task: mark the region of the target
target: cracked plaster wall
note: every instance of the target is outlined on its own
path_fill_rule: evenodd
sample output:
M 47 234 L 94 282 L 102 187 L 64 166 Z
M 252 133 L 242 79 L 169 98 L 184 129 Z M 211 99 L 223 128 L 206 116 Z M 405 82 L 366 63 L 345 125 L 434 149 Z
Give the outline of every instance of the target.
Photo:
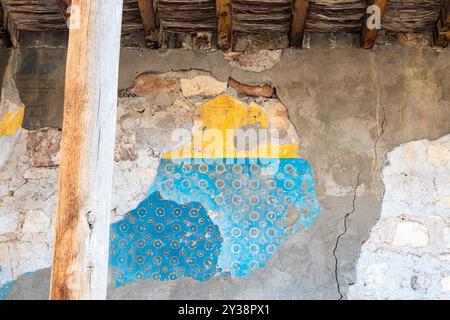
M 257 65 L 254 73 L 247 60 L 241 57 L 225 56 L 219 52 L 204 52 L 177 50 L 160 53 L 153 51 L 124 49 L 122 53 L 120 88 L 124 90 L 134 86 L 135 78 L 142 73 L 167 73 L 172 76 L 180 71 L 187 79 L 199 74 L 210 75 L 223 82 L 231 78 L 250 85 L 273 84 L 301 138 L 300 155 L 313 165 L 316 181 L 316 191 L 322 212 L 315 227 L 289 239 L 278 251 L 265 269 L 245 279 L 216 279 L 200 284 L 190 280 L 168 283 L 145 280 L 109 291 L 109 298 L 285 298 L 289 299 L 304 298 L 338 299 L 346 296 L 349 284 L 364 283 L 364 261 L 358 265 L 358 279 L 356 269 L 362 244 L 369 236 L 380 215 L 384 192 L 384 186 L 380 177 L 386 153 L 403 143 L 424 139 L 438 139 L 450 132 L 450 84 L 447 80 L 450 73 L 450 51 L 437 52 L 430 49 L 399 46 L 389 46 L 373 51 L 365 51 L 349 47 L 317 50 L 284 50 L 280 55 L 278 63 L 267 63 L 276 55 L 272 54 L 264 62 L 265 66 Z M 8 223 L 2 224 L 0 248 L 0 282 L 15 279 L 22 275 L 8 298 L 45 298 L 49 271 L 45 270 L 32 274 L 25 273 L 49 267 L 52 215 L 54 211 L 59 130 L 43 128 L 36 131 L 19 130 L 11 154 L 0 170 L 1 207 Z M 180 94 L 179 82 L 172 88 L 142 88 L 142 93 L 123 91 L 119 109 L 113 212 L 115 220 L 137 205 L 145 194 L 156 172 L 160 155 L 173 147 L 170 137 L 172 129 L 180 127 L 192 128 L 191 116 L 195 102 L 186 103 Z M 352 299 L 367 295 L 382 297 L 375 288 L 349 295 Z M 60 119 L 53 119 L 51 126 L 60 127 Z M 239 60 L 246 62 L 239 68 Z M 36 290 L 28 290 L 34 283 Z M 30 239 L 37 244 L 31 247 Z M 363 250 L 362 262 L 367 253 Z
M 357 265 L 357 282 L 349 288 L 349 298 L 356 299 L 450 299 L 450 293 L 450 139 L 450 135 L 434 141 L 422 140 L 408 143 L 396 148 L 387 155 L 382 175 L 383 182 L 386 188 L 380 219 L 372 230 L 368 239 L 363 245 L 361 255 Z

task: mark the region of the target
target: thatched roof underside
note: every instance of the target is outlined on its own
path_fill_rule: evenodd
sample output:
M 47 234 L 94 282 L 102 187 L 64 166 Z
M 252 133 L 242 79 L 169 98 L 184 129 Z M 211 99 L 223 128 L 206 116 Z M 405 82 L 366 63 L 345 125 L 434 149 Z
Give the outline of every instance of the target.
M 163 30 L 175 32 L 206 31 L 211 31 L 215 30 L 217 22 L 216 15 L 215 0 L 198 0 L 194 1 L 190 0 L 158 0 L 156 6 L 160 24 L 162 26 Z
M 3 4 L 3 8 L 5 16 L 4 21 L 12 30 L 19 30 L 36 31 L 67 30 L 67 26 L 58 6 L 54 0 L 0 0 Z M 123 32 L 131 32 L 143 29 L 139 8 L 136 0 L 124 0 L 123 25 Z
M 290 28 L 292 0 L 232 0 L 233 10 L 233 31 L 241 33 L 288 33 Z M 172 32 L 216 31 L 216 23 L 215 0 L 155 0 L 155 6 L 157 13 L 157 20 L 162 30 Z M 366 0 L 310 0 L 306 23 L 306 30 L 312 32 L 359 32 L 366 5 Z M 19 30 L 43 31 L 56 30 L 66 30 L 66 25 L 59 9 L 54 0 L 0 0 L 3 4 L 4 12 L 4 21 L 12 31 Z M 382 24 L 384 29 L 393 32 L 419 32 L 431 30 L 436 22 L 444 0 L 389 0 Z M 123 32 L 127 33 L 143 29 L 137 0 L 124 0 Z
M 425 31 L 433 27 L 437 20 L 444 1 L 438 0 L 389 0 L 386 11 L 383 17 L 383 27 L 388 30 L 396 32 L 418 32 Z
M 291 14 L 291 0 L 262 0 L 258 1 L 246 0 L 233 0 L 233 30 L 237 32 L 248 33 L 265 33 L 270 32 L 289 33 Z

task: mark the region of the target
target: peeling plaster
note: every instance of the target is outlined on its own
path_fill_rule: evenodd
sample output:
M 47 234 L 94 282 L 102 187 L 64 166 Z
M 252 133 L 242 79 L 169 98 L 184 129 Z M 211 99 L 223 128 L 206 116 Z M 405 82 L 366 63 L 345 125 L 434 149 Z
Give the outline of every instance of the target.
M 349 288 L 349 298 L 354 299 L 446 299 L 450 298 L 446 285 L 446 278 L 450 273 L 450 266 L 446 260 L 449 253 L 450 243 L 447 235 L 450 224 L 450 210 L 437 204 L 450 194 L 450 135 L 434 141 L 422 140 L 405 144 L 388 153 L 382 175 L 385 191 L 380 219 L 371 231 L 369 238 L 362 247 L 361 256 L 358 262 L 356 283 Z
M 450 98 L 447 77 L 450 72 L 449 53 L 445 51 L 437 53 L 431 49 L 389 46 L 371 52 L 336 46 L 337 49 L 285 50 L 278 64 L 261 72 L 252 72 L 232 67 L 220 52 L 203 53 L 184 50 L 175 50 L 163 52 L 127 49 L 122 52 L 121 89 L 129 89 L 138 74 L 174 72 L 191 76 L 198 74 L 210 75 L 225 83 L 230 77 L 248 85 L 270 84 L 276 87 L 277 96 L 289 112 L 289 121 L 299 134 L 301 142 L 301 156 L 311 163 L 315 172 L 316 192 L 323 211 L 314 228 L 286 241 L 262 271 L 244 279 L 236 280 L 231 277 L 218 277 L 203 285 L 189 280 L 164 283 L 144 280 L 109 291 L 109 298 L 136 298 L 140 299 L 197 297 L 195 298 L 278 298 L 297 299 L 324 298 L 333 299 L 346 298 L 348 285 L 357 282 L 356 267 L 362 245 L 372 233 L 370 231 L 379 218 L 382 201 L 387 201 L 380 172 L 387 152 L 404 143 L 425 138 L 436 139 L 450 133 Z M 192 114 L 202 99 L 190 102 L 180 95 L 178 87 L 175 95 L 123 96 L 120 103 L 114 186 L 114 221 L 120 221 L 125 213 L 136 207 L 146 194 L 148 187 L 156 175 L 161 156 L 176 145 L 170 138 L 170 132 L 175 128 L 192 128 Z M 48 181 L 56 178 L 46 170 L 32 169 L 25 159 L 27 131 L 19 130 L 14 150 L 1 172 L 0 183 L 0 200 L 9 204 L 16 198 L 12 225 L 22 225 L 28 210 L 37 210 L 43 206 L 31 205 L 24 197 L 31 192 L 27 188 L 43 185 L 42 195 L 34 194 L 32 198 L 53 199 L 53 192 L 43 192 Z M 415 274 L 402 285 L 413 287 L 423 295 L 427 288 L 436 292 L 445 288 L 447 274 L 429 278 Z M 11 246 L 0 243 L 0 250 L 7 253 L 7 265 L 13 265 L 14 271 L 6 271 L 10 280 L 21 274 L 20 262 L 9 254 Z M 448 207 L 449 194 L 433 201 L 426 201 L 422 204 L 425 212 Z M 439 165 L 447 152 L 442 147 L 430 148 L 430 161 Z M 406 154 L 415 168 L 419 169 L 425 156 L 411 152 Z M 377 275 L 386 270 L 386 261 L 380 261 L 369 274 Z M 443 252 L 436 265 L 448 262 L 449 253 Z M 48 271 L 35 274 L 48 282 Z M 390 226 L 396 225 L 404 218 L 401 214 Z M 440 217 L 432 219 L 433 223 L 441 226 Z M 443 239 L 448 239 L 448 230 L 443 228 Z M 17 297 L 23 294 L 13 289 L 11 295 Z M 415 218 L 411 221 L 424 224 L 426 220 Z M 397 197 L 402 188 L 397 188 L 392 195 Z M 234 91 L 228 89 L 228 94 L 238 96 Z M 391 236 L 395 236 L 395 228 L 390 228 Z M 36 245 L 32 248 L 38 252 L 42 249 Z M 19 256 L 26 257 L 26 248 Z M 402 275 L 395 275 L 392 284 Z M 58 159 L 56 155 L 45 159 Z M 11 177 L 11 172 L 20 172 Z M 427 231 L 434 229 L 427 225 Z

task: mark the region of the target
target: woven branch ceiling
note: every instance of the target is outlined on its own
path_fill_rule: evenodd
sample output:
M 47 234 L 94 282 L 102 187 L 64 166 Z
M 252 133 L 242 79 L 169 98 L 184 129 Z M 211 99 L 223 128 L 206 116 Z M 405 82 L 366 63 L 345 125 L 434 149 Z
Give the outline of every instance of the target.
M 232 0 L 233 23 L 233 31 L 252 34 L 261 33 L 289 33 L 292 0 Z M 155 0 L 157 19 L 162 30 L 172 32 L 183 32 L 216 31 L 215 0 Z M 307 31 L 316 32 L 359 32 L 366 5 L 366 0 L 310 0 L 306 24 Z M 48 31 L 55 30 L 65 30 L 66 26 L 60 11 L 54 0 L 0 0 L 3 4 L 4 22 L 10 30 Z M 418 32 L 431 30 L 437 19 L 444 0 L 389 0 L 383 19 L 383 29 L 395 32 Z M 123 31 L 125 33 L 141 30 L 143 27 L 137 0 L 124 0 Z

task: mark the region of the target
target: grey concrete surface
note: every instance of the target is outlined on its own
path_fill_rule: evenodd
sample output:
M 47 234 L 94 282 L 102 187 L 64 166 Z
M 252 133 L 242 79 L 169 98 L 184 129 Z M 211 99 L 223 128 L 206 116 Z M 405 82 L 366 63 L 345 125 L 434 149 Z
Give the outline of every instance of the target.
M 122 49 L 120 88 L 125 89 L 132 86 L 136 76 L 146 72 L 158 73 L 195 69 L 207 71 L 222 81 L 231 78 L 249 84 L 273 84 L 278 96 L 288 110 L 291 122 L 295 125 L 301 139 L 300 154 L 313 166 L 316 182 L 316 192 L 323 212 L 313 229 L 294 235 L 280 248 L 265 269 L 245 279 L 215 278 L 205 283 L 183 280 L 168 283 L 144 280 L 117 288 L 110 288 L 109 299 L 338 299 L 346 297 L 348 286 L 355 282 L 355 268 L 362 245 L 379 217 L 384 190 L 379 174 L 388 151 L 403 143 L 421 139 L 436 139 L 450 132 L 450 51 L 437 52 L 431 49 L 391 45 L 368 51 L 346 45 L 342 48 L 299 50 L 285 50 L 280 61 L 274 68 L 258 73 L 231 67 L 219 51 L 209 53 L 179 50 L 162 52 L 143 50 Z M 20 277 L 9 298 L 46 298 L 45 285 L 49 281 L 48 270 Z M 56 116 L 51 118 L 52 123 L 40 122 L 52 126 L 60 126 L 60 119 Z M 28 118 L 28 125 L 34 128 L 40 125 Z M 48 108 L 61 108 L 56 104 L 49 104 Z

